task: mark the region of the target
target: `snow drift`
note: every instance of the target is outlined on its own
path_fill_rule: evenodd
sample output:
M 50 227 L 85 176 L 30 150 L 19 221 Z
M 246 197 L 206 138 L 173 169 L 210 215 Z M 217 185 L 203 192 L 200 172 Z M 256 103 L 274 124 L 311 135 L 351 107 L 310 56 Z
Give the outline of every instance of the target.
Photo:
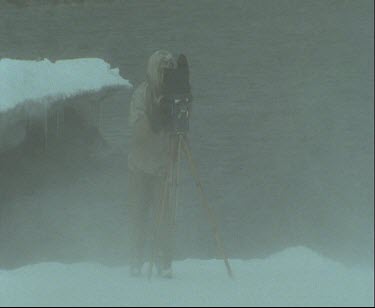
M 0 59 L 0 152 L 4 151 L 20 144 L 25 138 L 26 130 L 30 117 L 39 118 L 41 123 L 48 121 L 48 109 L 57 106 L 55 113 L 63 108 L 57 104 L 63 105 L 70 98 L 69 104 L 85 101 L 83 96 L 113 89 L 132 87 L 131 83 L 120 76 L 118 67 L 110 69 L 110 65 L 101 59 L 91 58 L 60 60 L 53 63 L 47 59 L 36 61 L 5 59 Z M 77 97 L 81 99 L 72 100 Z
M 0 60 L 0 91 L 1 95 L 0 106 L 0 112 L 3 112 L 27 101 L 52 102 L 56 100 L 69 97 L 89 91 L 98 91 L 104 87 L 117 86 L 122 86 L 131 87 L 130 82 L 122 78 L 119 74 L 118 68 L 111 69 L 109 64 L 101 59 L 91 58 L 83 58 L 85 59 L 59 60 L 54 63 L 46 59 L 39 61 L 33 61 L 6 59 Z
M 293 247 L 275 254 L 265 259 L 241 260 L 230 260 L 236 277 L 232 280 L 228 278 L 222 260 L 207 260 L 189 259 L 175 262 L 175 278 L 167 280 L 154 276 L 149 282 L 145 274 L 141 277 L 133 278 L 129 276 L 127 267 L 108 267 L 95 263 L 77 263 L 73 264 L 43 263 L 26 266 L 15 270 L 0 271 L 0 306 L 7 306 L 280 306 L 372 306 L 374 298 L 373 269 L 347 268 L 341 264 L 325 258 L 304 247 Z

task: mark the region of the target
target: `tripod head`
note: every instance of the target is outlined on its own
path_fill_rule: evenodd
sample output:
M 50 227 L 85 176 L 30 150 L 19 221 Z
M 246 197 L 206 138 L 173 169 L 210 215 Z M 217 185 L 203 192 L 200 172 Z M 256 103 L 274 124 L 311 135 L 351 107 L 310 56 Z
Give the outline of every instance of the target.
M 161 90 L 162 97 L 161 102 L 162 109 L 166 112 L 169 120 L 169 124 L 167 127 L 167 131 L 174 133 L 186 133 L 189 129 L 189 122 L 191 109 L 192 99 L 191 89 L 189 81 L 189 68 L 186 56 L 182 54 L 180 54 L 177 59 L 177 64 L 176 68 L 163 68 L 163 78 Z

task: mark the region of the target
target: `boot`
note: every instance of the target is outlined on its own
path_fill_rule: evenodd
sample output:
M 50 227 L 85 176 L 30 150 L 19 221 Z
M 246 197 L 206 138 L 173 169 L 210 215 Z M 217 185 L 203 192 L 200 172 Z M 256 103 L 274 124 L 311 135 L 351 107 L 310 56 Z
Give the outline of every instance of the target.
M 141 275 L 141 268 L 137 266 L 133 265 L 131 265 L 130 268 L 130 275 L 133 277 L 137 277 Z
M 164 278 L 173 278 L 173 272 L 172 267 L 168 267 L 168 268 L 161 269 L 160 274 L 161 277 Z

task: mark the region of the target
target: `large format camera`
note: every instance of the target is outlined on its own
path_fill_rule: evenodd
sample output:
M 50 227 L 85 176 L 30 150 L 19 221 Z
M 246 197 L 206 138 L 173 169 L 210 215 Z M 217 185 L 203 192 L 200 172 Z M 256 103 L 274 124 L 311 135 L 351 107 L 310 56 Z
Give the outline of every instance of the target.
M 174 68 L 165 68 L 163 72 L 163 80 L 161 90 L 162 97 L 161 104 L 163 111 L 167 113 L 168 121 L 167 130 L 171 132 L 182 133 L 186 133 L 189 128 L 189 122 L 192 100 L 191 89 L 189 81 L 189 69 L 187 60 L 184 54 L 180 54 L 177 60 L 177 66 Z

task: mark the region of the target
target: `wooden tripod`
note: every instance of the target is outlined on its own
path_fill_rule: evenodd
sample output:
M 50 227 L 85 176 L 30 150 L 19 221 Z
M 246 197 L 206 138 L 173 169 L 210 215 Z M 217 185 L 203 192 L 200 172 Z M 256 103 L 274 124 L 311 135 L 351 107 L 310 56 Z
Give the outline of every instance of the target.
M 159 211 L 157 216 L 156 229 L 153 235 L 158 239 L 158 235 L 165 213 L 167 205 L 172 200 L 170 209 L 174 225 L 178 198 L 178 188 L 180 172 L 179 164 L 181 159 L 181 148 L 185 154 L 193 177 L 201 198 L 202 204 L 207 213 L 217 247 L 226 267 L 227 273 L 229 277 L 233 278 L 233 274 L 218 231 L 218 224 L 213 210 L 209 205 L 200 180 L 196 166 L 194 162 L 187 137 L 185 133 L 178 132 L 170 135 L 170 147 L 171 157 L 169 163 L 169 169 L 165 179 L 161 195 Z M 150 279 L 152 275 L 152 271 L 155 260 L 156 250 L 155 246 L 152 250 L 152 254 L 148 274 L 148 278 Z

